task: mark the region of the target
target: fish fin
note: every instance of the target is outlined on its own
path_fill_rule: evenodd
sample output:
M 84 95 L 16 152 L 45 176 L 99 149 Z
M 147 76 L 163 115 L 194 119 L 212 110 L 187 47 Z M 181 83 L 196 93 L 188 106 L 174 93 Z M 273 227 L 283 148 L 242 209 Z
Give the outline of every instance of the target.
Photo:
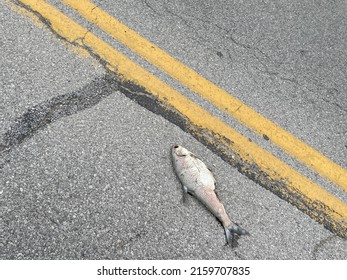
M 220 200 L 218 193 L 215 189 L 214 192 L 217 198 Z
M 187 187 L 183 185 L 183 198 L 182 199 L 183 203 L 186 203 L 187 202 L 188 192 L 188 188 Z
M 227 241 L 227 243 L 233 247 L 235 247 L 238 245 L 237 242 L 238 238 L 242 235 L 250 235 L 249 232 L 239 226 L 238 224 L 234 223 L 233 223 L 231 227 L 224 227 Z

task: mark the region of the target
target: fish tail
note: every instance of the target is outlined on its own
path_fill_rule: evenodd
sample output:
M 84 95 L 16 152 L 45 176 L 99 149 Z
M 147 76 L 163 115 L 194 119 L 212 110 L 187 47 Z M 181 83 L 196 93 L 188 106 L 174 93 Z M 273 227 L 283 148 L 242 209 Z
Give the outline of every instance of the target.
M 238 238 L 242 235 L 250 235 L 249 232 L 239 226 L 238 224 L 234 223 L 233 223 L 231 227 L 224 227 L 227 241 L 227 243 L 233 247 L 236 247 Z

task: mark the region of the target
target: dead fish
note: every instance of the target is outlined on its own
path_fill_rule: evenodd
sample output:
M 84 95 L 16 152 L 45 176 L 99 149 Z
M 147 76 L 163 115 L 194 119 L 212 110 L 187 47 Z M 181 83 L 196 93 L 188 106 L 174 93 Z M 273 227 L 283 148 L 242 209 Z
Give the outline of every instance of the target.
M 190 193 L 203 203 L 222 224 L 225 231 L 227 243 L 233 246 L 237 246 L 236 242 L 239 236 L 244 235 L 248 235 L 249 233 L 231 220 L 227 214 L 223 205 L 220 201 L 215 191 L 215 179 L 212 173 L 200 159 L 182 146 L 175 144 L 171 148 L 172 163 L 175 171 L 182 184 L 184 191 L 184 202 L 187 193 Z

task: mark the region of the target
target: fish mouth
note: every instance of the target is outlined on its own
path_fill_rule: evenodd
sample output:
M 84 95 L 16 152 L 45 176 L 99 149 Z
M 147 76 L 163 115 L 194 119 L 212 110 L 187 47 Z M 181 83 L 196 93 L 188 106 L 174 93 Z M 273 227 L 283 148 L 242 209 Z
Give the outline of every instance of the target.
M 185 148 L 177 144 L 173 144 L 175 145 L 172 145 L 172 153 L 179 157 L 184 157 L 188 155 L 189 153 Z
M 176 152 L 178 152 L 177 148 L 178 150 L 181 146 L 177 144 L 173 144 L 171 147 L 171 150 L 173 154 L 179 155 L 180 154 Z

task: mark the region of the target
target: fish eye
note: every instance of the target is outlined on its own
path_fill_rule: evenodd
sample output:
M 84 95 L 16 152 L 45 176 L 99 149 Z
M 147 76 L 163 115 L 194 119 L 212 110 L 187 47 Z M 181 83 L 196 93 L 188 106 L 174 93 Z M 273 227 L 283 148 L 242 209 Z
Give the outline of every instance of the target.
M 174 148 L 176 149 L 180 146 L 177 145 L 175 145 Z

